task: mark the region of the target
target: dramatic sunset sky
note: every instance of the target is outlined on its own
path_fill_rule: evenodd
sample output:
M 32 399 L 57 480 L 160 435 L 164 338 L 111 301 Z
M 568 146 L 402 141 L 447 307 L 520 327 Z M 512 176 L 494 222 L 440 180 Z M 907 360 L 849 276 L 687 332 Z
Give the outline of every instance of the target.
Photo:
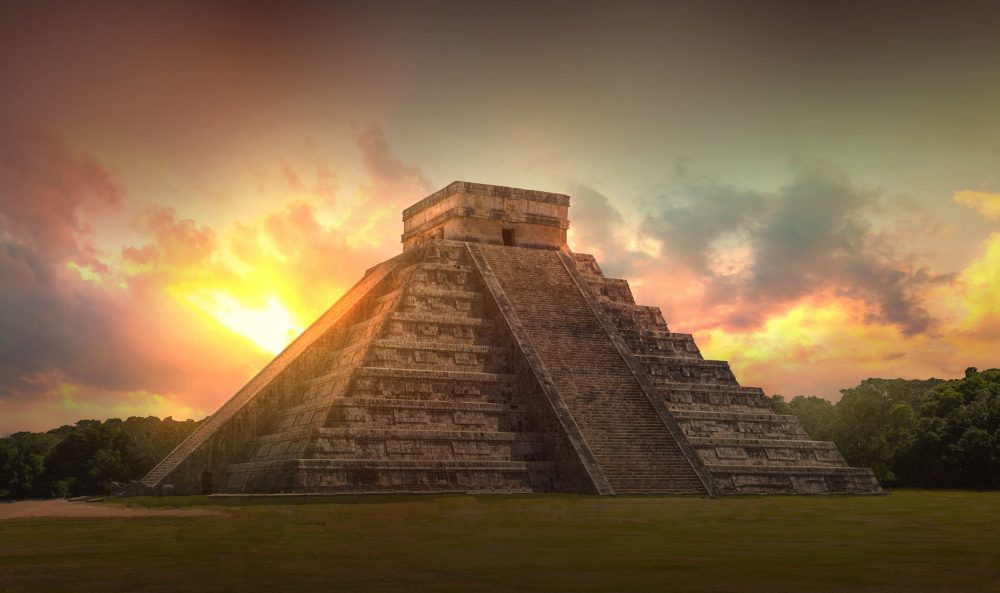
M 397 3 L 78 3 L 6 2 L 0 17 L 0 433 L 46 429 L 81 419 L 150 415 L 201 418 L 214 410 L 373 265 L 400 252 L 401 209 L 456 179 L 569 193 L 572 249 L 596 254 L 608 275 L 628 278 L 639 302 L 661 306 L 673 331 L 693 332 L 707 358 L 729 359 L 741 383 L 784 395 L 813 394 L 829 398 L 866 377 L 956 377 L 968 366 L 1000 367 L 1000 17 L 986 6 L 754 2 L 674 4 Z

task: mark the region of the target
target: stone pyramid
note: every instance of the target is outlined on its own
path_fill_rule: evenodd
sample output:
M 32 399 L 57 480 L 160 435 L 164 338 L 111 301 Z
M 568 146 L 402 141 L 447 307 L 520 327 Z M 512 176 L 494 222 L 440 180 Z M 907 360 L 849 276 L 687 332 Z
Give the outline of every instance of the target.
M 849 468 L 833 443 L 810 440 L 795 417 L 772 414 L 761 389 L 740 386 L 726 362 L 703 359 L 691 335 L 670 332 L 658 308 L 636 304 L 626 280 L 605 277 L 594 257 L 570 252 L 566 243 L 569 197 L 565 195 L 456 181 L 404 210 L 403 254 L 369 269 L 354 287 L 141 480 L 144 488 L 155 490 L 169 484 L 180 493 L 495 492 L 561 491 L 600 494 L 675 493 L 708 494 L 813 493 L 873 493 L 881 490 L 870 469 Z

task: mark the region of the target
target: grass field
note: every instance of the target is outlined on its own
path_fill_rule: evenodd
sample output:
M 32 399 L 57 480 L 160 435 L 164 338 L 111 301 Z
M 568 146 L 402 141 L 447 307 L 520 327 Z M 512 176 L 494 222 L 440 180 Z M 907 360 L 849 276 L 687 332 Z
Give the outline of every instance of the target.
M 497 592 L 534 591 L 779 592 L 957 591 L 1000 591 L 1000 492 L 899 491 L 882 497 L 608 498 L 565 496 L 395 496 L 275 499 L 192 498 L 134 499 L 105 503 L 152 506 L 212 506 L 224 511 L 221 516 L 100 519 L 28 519 L 0 521 L 0 592 L 37 591 L 139 591 L 144 592 L 221 591 L 410 591 Z

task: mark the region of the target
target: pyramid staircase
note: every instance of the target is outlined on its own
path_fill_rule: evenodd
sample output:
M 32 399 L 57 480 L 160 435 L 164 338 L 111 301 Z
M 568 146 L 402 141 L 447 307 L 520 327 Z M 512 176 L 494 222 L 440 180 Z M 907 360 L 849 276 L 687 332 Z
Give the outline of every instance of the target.
M 707 493 L 707 489 L 686 455 L 665 425 L 671 419 L 661 417 L 640 381 L 636 378 L 563 261 L 564 255 L 558 251 L 470 244 L 496 277 L 544 365 L 575 419 L 610 487 L 617 494 L 652 493 Z

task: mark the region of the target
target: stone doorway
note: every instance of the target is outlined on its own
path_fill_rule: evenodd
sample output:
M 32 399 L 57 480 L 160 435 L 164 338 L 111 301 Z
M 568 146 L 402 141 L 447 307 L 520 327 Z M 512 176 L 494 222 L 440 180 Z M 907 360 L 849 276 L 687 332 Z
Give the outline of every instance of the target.
M 208 495 L 214 493 L 213 475 L 211 471 L 206 470 L 201 473 L 201 480 L 202 494 Z

